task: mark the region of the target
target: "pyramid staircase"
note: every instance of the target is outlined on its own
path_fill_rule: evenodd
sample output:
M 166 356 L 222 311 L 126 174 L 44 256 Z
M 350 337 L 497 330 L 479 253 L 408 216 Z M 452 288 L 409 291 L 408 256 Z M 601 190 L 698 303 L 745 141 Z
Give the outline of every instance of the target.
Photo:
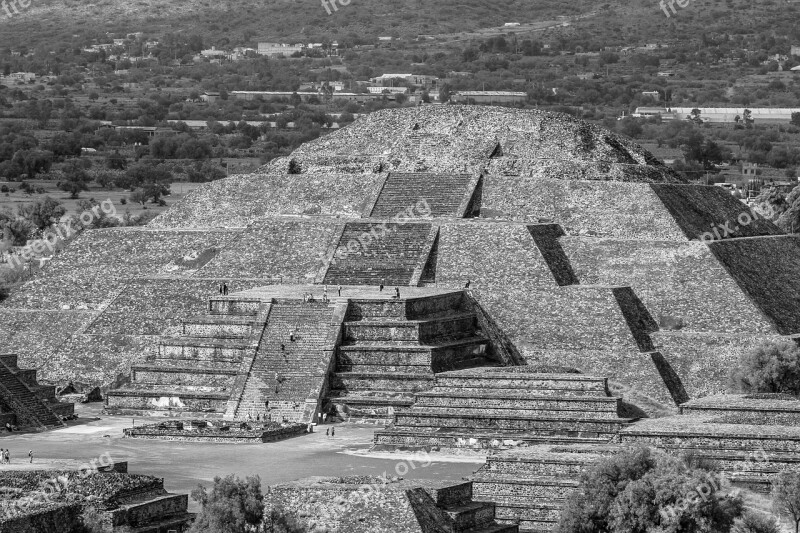
M 386 223 L 384 232 L 382 223 L 346 223 L 323 281 L 326 285 L 367 285 L 408 286 L 413 284 L 414 274 L 422 269 L 430 251 L 429 238 L 432 228 L 431 224 L 423 223 Z
M 430 217 L 437 218 L 459 218 L 464 216 L 464 197 L 472 193 L 473 179 L 471 175 L 458 174 L 397 173 L 393 172 L 388 175 L 369 218 L 391 218 L 417 205 L 420 201 L 424 200 L 430 209 Z
M 304 302 L 300 300 L 272 300 L 265 329 L 240 397 L 233 412 L 233 419 L 256 419 L 258 415 L 265 415 L 268 407 L 272 420 L 283 420 L 311 422 L 328 375 L 342 319 L 336 319 L 336 305 L 324 302 Z M 307 401 L 312 404 L 310 414 L 304 415 Z
M 145 363 L 132 366 L 131 383 L 127 386 L 109 391 L 107 398 L 107 409 L 115 413 L 147 415 L 176 415 L 196 417 L 221 418 L 225 414 L 229 400 L 238 380 L 243 379 L 242 366 L 251 360 L 258 344 L 266 319 L 264 307 L 258 299 L 215 298 L 210 300 L 208 314 L 187 319 L 183 324 L 179 336 L 164 336 L 159 343 L 156 354 Z
M 435 372 L 496 364 L 487 357 L 488 340 L 478 329 L 476 317 L 463 291 L 416 298 L 376 300 L 372 299 L 354 299 L 350 301 L 343 329 L 343 340 L 338 348 L 328 401 L 331 407 L 347 418 L 383 422 L 391 420 L 396 409 L 408 407 L 413 403 L 415 393 L 432 388 Z
M 434 388 L 416 393 L 414 405 L 397 411 L 392 425 L 375 433 L 374 449 L 496 449 L 525 445 L 567 443 L 599 444 L 608 442 L 634 420 L 618 416 L 621 400 L 609 394 L 606 378 L 579 374 L 559 374 L 537 373 L 530 367 L 485 368 L 447 372 L 436 375 Z
M 477 501 L 493 502 L 496 508 L 495 517 L 500 524 L 518 524 L 521 531 L 541 532 L 554 530 L 566 500 L 578 486 L 581 473 L 589 466 L 604 456 L 617 451 L 614 447 L 583 445 L 572 445 L 568 447 L 535 446 L 531 448 L 503 451 L 488 457 L 486 462 L 474 475 L 467 477 L 473 484 L 473 498 Z
M 75 404 L 59 402 L 55 394 L 55 386 L 38 385 L 35 370 L 20 369 L 17 365 L 18 357 L 13 354 L 0 355 L 0 422 L 4 427 L 6 423 L 28 429 L 42 430 L 56 428 L 65 426 L 61 417 L 73 414 Z

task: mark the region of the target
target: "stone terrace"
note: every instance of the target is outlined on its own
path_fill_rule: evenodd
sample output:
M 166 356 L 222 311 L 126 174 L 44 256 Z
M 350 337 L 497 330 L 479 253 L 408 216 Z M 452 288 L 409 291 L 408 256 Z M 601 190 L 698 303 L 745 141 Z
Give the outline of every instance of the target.
M 541 443 L 608 443 L 634 419 L 620 417 L 619 411 L 621 399 L 609 395 L 606 378 L 573 373 L 538 373 L 534 367 L 485 368 L 437 374 L 433 389 L 415 394 L 415 401 L 411 408 L 396 411 L 394 423 L 385 429 L 376 432 L 373 449 L 424 449 L 428 450 L 451 449 L 480 450 L 534 445 Z
M 620 439 L 623 444 L 643 444 L 676 453 L 689 453 L 713 461 L 721 471 L 729 476 L 731 481 L 760 490 L 768 491 L 771 476 L 783 469 L 800 466 L 800 402 L 796 398 L 777 395 L 720 395 L 691 401 L 681 405 L 682 415 L 643 421 L 621 432 Z

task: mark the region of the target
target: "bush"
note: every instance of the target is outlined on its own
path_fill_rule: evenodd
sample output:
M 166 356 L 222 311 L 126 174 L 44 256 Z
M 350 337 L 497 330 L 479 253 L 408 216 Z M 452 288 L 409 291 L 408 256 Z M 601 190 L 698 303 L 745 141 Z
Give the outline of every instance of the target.
M 191 528 L 188 533 L 242 533 L 253 530 L 262 523 L 264 512 L 264 505 L 259 476 L 248 477 L 243 481 L 231 474 L 223 478 L 218 476 L 214 478 L 214 486 L 209 493 L 202 485 L 192 492 L 192 498 L 201 504 L 202 508 Z
M 783 516 L 791 520 L 795 527 L 795 533 L 800 532 L 800 472 L 789 470 L 783 470 L 777 477 L 773 479 L 772 492 L 774 510 L 778 515 Z
M 730 533 L 781 533 L 780 525 L 774 517 L 768 516 L 753 511 L 749 511 L 744 514 L 742 518 L 736 520 Z
M 740 498 L 721 494 L 719 490 L 721 480 L 717 474 L 688 466 L 680 459 L 644 447 L 603 459 L 582 475 L 580 487 L 568 499 L 556 531 L 560 533 L 630 533 L 673 532 L 716 533 L 730 531 L 735 519 L 742 514 L 743 504 Z
M 786 393 L 796 395 L 800 394 L 800 348 L 794 342 L 786 340 L 764 342 L 743 354 L 738 365 L 731 374 L 731 388 L 734 392 L 751 393 Z

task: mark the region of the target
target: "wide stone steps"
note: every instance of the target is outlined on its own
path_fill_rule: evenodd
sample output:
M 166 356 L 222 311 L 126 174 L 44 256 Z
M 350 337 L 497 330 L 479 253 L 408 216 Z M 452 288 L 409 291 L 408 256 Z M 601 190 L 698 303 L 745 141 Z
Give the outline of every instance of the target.
M 546 476 L 542 477 L 528 476 L 515 478 L 504 475 L 485 474 L 478 478 L 472 479 L 475 497 L 480 499 L 491 497 L 494 502 L 498 504 L 514 503 L 519 504 L 525 504 L 534 499 L 546 499 L 552 501 L 564 501 L 579 487 L 580 483 L 577 479 L 566 479 Z
M 338 244 L 333 260 L 329 266 L 324 278 L 324 283 L 330 285 L 368 285 L 407 286 L 411 284 L 412 276 L 418 265 L 424 263 L 425 245 L 431 228 L 431 224 L 387 224 L 385 234 L 382 229 L 377 230 L 378 225 L 373 223 L 347 223 Z M 366 235 L 372 235 L 368 243 Z M 359 237 L 363 241 L 363 245 L 359 244 Z
M 460 217 L 459 208 L 469 191 L 469 185 L 472 180 L 470 175 L 445 174 L 389 173 L 370 216 L 374 218 L 390 218 L 414 206 L 423 198 L 427 203 L 432 217 Z
M 108 392 L 108 397 L 140 397 L 144 398 L 177 397 L 184 399 L 195 399 L 228 400 L 230 393 L 229 391 L 223 391 L 218 387 L 200 387 L 192 386 L 189 388 L 183 385 L 173 384 L 166 385 L 162 384 L 157 384 L 137 383 L 135 388 L 125 388 L 115 389 Z
M 604 418 L 617 418 L 618 409 L 621 402 L 620 398 L 606 397 L 560 397 L 549 395 L 539 395 L 522 392 L 500 390 L 473 392 L 440 391 L 436 386 L 432 390 L 417 393 L 417 407 L 480 409 L 488 413 L 503 415 L 510 410 L 528 413 L 532 411 L 540 413 L 564 413 L 564 416 L 578 416 L 582 413 L 590 412 Z
M 334 347 L 330 338 L 335 305 L 297 301 L 276 301 L 272 304 L 265 328 L 235 413 L 237 419 L 255 412 L 259 413 L 266 409 L 266 403 L 277 400 L 294 402 L 300 405 L 294 412 L 301 414 L 305 400 L 319 394 L 322 389 Z

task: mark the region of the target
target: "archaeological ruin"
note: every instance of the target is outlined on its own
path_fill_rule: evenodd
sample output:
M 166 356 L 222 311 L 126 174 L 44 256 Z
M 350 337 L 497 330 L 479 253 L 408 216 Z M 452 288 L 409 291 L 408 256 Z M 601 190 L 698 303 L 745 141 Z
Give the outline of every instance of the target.
M 386 509 L 401 509 L 409 531 L 426 531 L 419 520 L 448 520 L 452 531 L 545 531 L 553 528 L 562 504 L 587 464 L 628 444 L 642 443 L 668 450 L 690 450 L 714 459 L 751 487 L 763 486 L 777 467 L 800 460 L 800 402 L 783 399 L 726 396 L 728 371 L 742 352 L 765 340 L 796 339 L 800 331 L 800 238 L 783 232 L 721 188 L 690 184 L 633 142 L 567 115 L 489 107 L 429 106 L 376 112 L 252 173 L 207 183 L 143 228 L 115 228 L 83 232 L 37 276 L 0 305 L 0 351 L 16 354 L 0 358 L 0 396 L 3 412 L 50 425 L 47 396 L 26 368 L 48 383 L 77 383 L 105 388 L 107 413 L 203 420 L 315 423 L 321 418 L 376 423 L 374 450 L 488 453 L 487 463 L 462 486 L 432 488 L 400 483 L 392 488 Z M 302 509 L 304 494 L 320 495 L 347 481 L 316 480 L 273 490 L 280 504 Z M 754 450 L 770 449 L 779 460 L 768 467 L 746 461 Z M 717 227 L 736 228 L 723 239 L 712 232 Z

